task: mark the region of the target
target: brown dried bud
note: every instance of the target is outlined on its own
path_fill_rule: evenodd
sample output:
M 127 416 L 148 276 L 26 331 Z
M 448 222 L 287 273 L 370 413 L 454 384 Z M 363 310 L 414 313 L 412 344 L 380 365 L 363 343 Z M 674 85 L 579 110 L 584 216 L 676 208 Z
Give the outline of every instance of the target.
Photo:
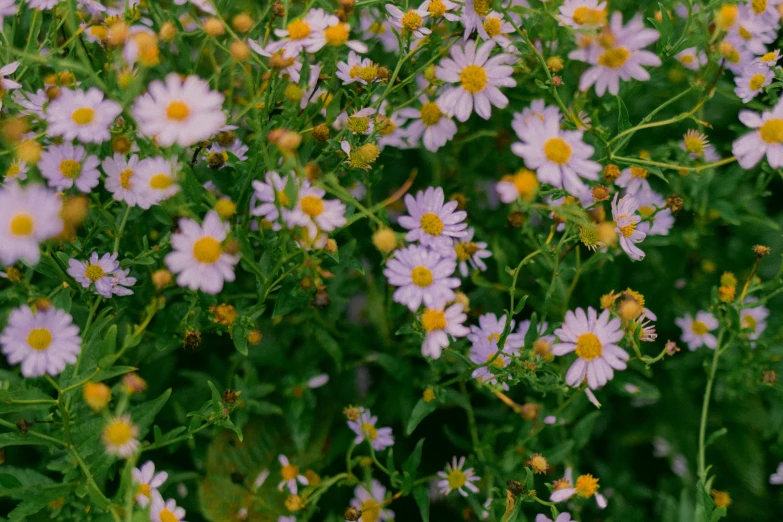
M 564 83 L 562 77 L 558 75 L 556 75 L 552 77 L 552 85 L 555 87 L 559 87 L 563 85 Z
M 665 206 L 671 210 L 673 214 L 677 214 L 682 208 L 684 203 L 682 198 L 675 194 L 667 196 Z
M 379 80 L 383 82 L 387 82 L 390 78 L 390 72 L 388 68 L 384 66 L 380 66 L 377 71 L 376 76 Z
M 773 370 L 767 370 L 763 372 L 763 381 L 764 383 L 773 384 L 777 381 L 777 375 L 775 371 Z
M 310 162 L 304 166 L 304 171 L 306 176 L 310 181 L 314 181 L 318 179 L 320 175 L 321 171 L 319 167 L 316 163 Z
M 187 331 L 183 340 L 183 346 L 187 349 L 194 350 L 198 349 L 201 343 L 201 333 L 195 329 Z
M 210 152 L 207 157 L 207 163 L 208 167 L 214 170 L 220 169 L 222 167 L 226 164 L 227 156 L 226 152 Z
M 46 88 L 46 95 L 50 102 L 51 101 L 52 101 L 60 97 L 60 90 L 58 86 L 54 85 L 51 85 Z
M 317 291 L 313 297 L 312 302 L 311 301 L 312 306 L 318 309 L 325 309 L 331 304 L 331 300 L 326 290 L 326 286 L 321 286 Z
M 31 424 L 27 422 L 24 418 L 21 418 L 16 424 L 17 427 L 22 434 L 27 434 L 31 425 Z
M 248 344 L 252 345 L 256 345 L 260 343 L 264 335 L 257 329 L 252 329 L 248 334 L 247 338 Z
M 598 185 L 592 188 L 592 195 L 595 203 L 596 202 L 604 201 L 609 199 L 609 190 L 604 185 Z
M 547 460 L 544 456 L 539 453 L 534 453 L 531 457 L 528 462 L 528 464 L 536 474 L 543 474 L 547 472 L 549 465 Z
M 283 17 L 285 14 L 285 8 L 283 4 L 278 0 L 272 6 L 272 11 L 275 16 L 279 17 Z
M 673 356 L 675 353 L 680 351 L 680 349 L 676 344 L 674 341 L 668 340 L 666 344 L 665 345 L 665 349 L 666 353 L 670 356 Z
M 525 420 L 532 421 L 537 419 L 540 415 L 541 409 L 540 405 L 533 403 L 526 403 L 522 405 L 520 414 Z
M 358 521 L 362 516 L 362 511 L 353 507 L 350 507 L 345 510 L 344 515 L 345 520 L 349 521 L 354 522 Z
M 335 254 L 338 250 L 338 248 L 337 244 L 335 240 L 331 238 L 329 238 L 324 248 L 325 251 L 331 254 Z
M 125 136 L 118 135 L 112 137 L 111 142 L 111 146 L 113 151 L 120 154 L 126 154 L 130 151 L 132 146 L 132 142 Z
M 525 488 L 521 482 L 514 480 L 508 480 L 507 483 L 508 490 L 512 496 L 516 497 L 524 492 Z
M 236 134 L 232 131 L 225 131 L 220 133 L 216 136 L 215 141 L 222 147 L 229 147 L 235 142 L 236 138 Z
M 329 127 L 325 124 L 321 124 L 313 128 L 312 133 L 313 137 L 317 142 L 322 143 L 327 141 L 330 136 L 330 132 Z
M 507 225 L 513 228 L 519 228 L 525 223 L 525 218 L 521 211 L 512 211 L 508 216 L 507 221 Z
M 612 183 L 621 176 L 621 171 L 619 167 L 615 164 L 610 163 L 604 167 L 603 172 L 604 181 L 608 183 Z
M 753 247 L 753 251 L 756 256 L 760 258 L 769 255 L 771 251 L 770 247 L 769 247 L 762 245 L 756 245 Z
M 355 0 L 339 0 L 339 4 L 340 8 L 348 14 L 354 9 L 355 5 Z
M 222 402 L 227 404 L 232 405 L 237 401 L 241 392 L 237 392 L 230 389 L 226 389 L 223 393 L 221 398 Z

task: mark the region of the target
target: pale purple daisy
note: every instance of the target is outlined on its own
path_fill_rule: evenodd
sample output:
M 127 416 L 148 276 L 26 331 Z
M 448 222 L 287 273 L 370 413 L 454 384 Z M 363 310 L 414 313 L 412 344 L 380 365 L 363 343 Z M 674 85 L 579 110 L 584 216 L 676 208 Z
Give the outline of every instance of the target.
M 515 32 L 514 26 L 509 22 L 504 20 L 504 14 L 492 11 L 486 17 L 483 22 L 477 27 L 479 35 L 483 41 L 492 41 L 508 52 L 517 52 L 509 35 Z
M 696 47 L 690 47 L 679 52 L 675 57 L 683 66 L 691 70 L 697 71 L 702 67 L 707 64 L 708 60 L 705 52 L 697 49 Z
M 598 29 L 605 25 L 607 21 L 607 15 L 608 9 L 605 1 L 599 0 L 566 0 L 559 8 L 560 15 L 556 19 L 563 25 L 577 29 Z
M 450 58 L 443 59 L 436 68 L 436 77 L 445 82 L 460 85 L 447 87 L 438 100 L 438 105 L 461 121 L 466 121 L 474 110 L 482 119 L 490 119 L 492 105 L 502 109 L 508 105 L 508 98 L 502 94 L 498 87 L 516 87 L 516 81 L 512 78 L 513 68 L 510 64 L 514 63 L 518 58 L 510 54 L 500 54 L 490 58 L 490 54 L 495 45 L 491 40 L 478 47 L 478 42 L 468 42 L 463 46 L 454 44 L 450 50 Z
M 123 296 L 132 295 L 133 291 L 126 287 L 136 284 L 137 279 L 133 277 L 127 277 L 131 269 L 118 269 L 110 275 L 109 280 L 111 287 L 111 295 Z
M 399 111 L 400 115 L 413 121 L 406 128 L 408 144 L 414 145 L 421 140 L 425 148 L 431 152 L 435 152 L 453 138 L 457 131 L 456 124 L 437 102 L 430 101 L 426 96 L 420 99 L 422 105 L 420 109 L 410 108 L 404 108 Z
M 719 327 L 719 322 L 711 313 L 704 311 L 698 311 L 694 319 L 688 312 L 684 317 L 675 319 L 675 324 L 681 328 L 683 333 L 681 338 L 683 342 L 687 343 L 689 350 L 693 351 L 702 346 L 707 346 L 708 348 L 715 349 L 717 345 L 717 338 L 711 332 Z
M 288 224 L 307 228 L 311 238 L 315 238 L 319 231 L 329 232 L 346 225 L 345 213 L 346 209 L 345 204 L 338 200 L 324 200 L 325 190 L 311 186 L 305 182 L 299 190 L 297 200 L 287 218 Z
M 274 47 L 275 42 L 270 42 L 265 48 L 257 41 L 251 39 L 246 42 L 252 50 L 258 54 L 267 58 L 274 58 L 276 62 L 284 66 L 282 68 L 278 67 L 281 75 L 287 75 L 293 83 L 298 83 L 301 77 L 300 72 L 303 66 L 299 58 L 299 53 L 294 49 L 287 47 L 273 51 L 269 49 Z
M 14 91 L 12 95 L 12 100 L 23 108 L 20 113 L 24 115 L 30 115 L 42 120 L 45 119 L 45 111 L 44 107 L 49 103 L 49 100 L 45 90 L 39 89 L 35 92 L 28 92 L 21 90 Z
M 149 209 L 152 205 L 156 205 L 178 193 L 180 189 L 177 177 L 179 167 L 176 160 L 170 161 L 162 156 L 142 159 L 136 166 L 134 173 L 134 189 L 137 193 L 137 205 L 144 209 Z
M 87 91 L 66 89 L 62 89 L 59 96 L 48 104 L 46 111 L 47 129 L 47 135 L 51 137 L 61 136 L 66 140 L 77 140 L 84 143 L 101 143 L 110 139 L 109 127 L 122 112 L 120 104 L 112 100 L 104 99 L 104 93 L 96 88 L 91 88 Z
M 464 238 L 467 234 L 467 224 L 465 220 L 468 212 L 456 210 L 458 202 L 454 201 L 444 202 L 445 196 L 441 187 L 429 187 L 424 191 L 418 191 L 415 197 L 407 193 L 404 200 L 408 211 L 408 215 L 400 217 L 399 224 L 410 232 L 406 233 L 406 241 L 417 241 L 423 246 L 432 248 L 443 255 L 454 255 L 453 238 Z
M 305 486 L 309 484 L 308 479 L 303 475 L 299 473 L 299 466 L 291 464 L 287 456 L 281 454 L 277 457 L 281 467 L 282 480 L 278 485 L 278 490 L 282 491 L 284 487 L 287 487 L 292 494 L 296 495 L 298 491 L 298 487 L 297 482 Z
M 542 514 L 538 514 L 535 519 L 535 522 L 573 522 L 570 513 L 564 512 L 559 514 L 555 520 L 549 518 Z
M 743 302 L 744 307 L 740 312 L 740 321 L 742 328 L 748 331 L 748 338 L 753 341 L 757 340 L 759 336 L 763 333 L 767 326 L 766 320 L 770 313 L 768 307 L 761 305 L 754 305 L 758 302 L 758 298 L 750 297 Z M 752 347 L 756 343 L 751 343 Z
M 323 32 L 329 24 L 329 15 L 321 8 L 309 9 L 304 17 L 289 21 L 285 29 L 275 29 L 274 33 L 280 40 L 267 46 L 267 51 L 274 53 L 279 50 L 284 49 L 294 54 L 300 54 L 303 50 L 309 53 L 314 53 L 323 48 L 326 42 Z
M 81 340 L 78 327 L 74 325 L 72 315 L 53 307 L 33 313 L 29 306 L 22 306 L 11 311 L 7 324 L 0 337 L 0 343 L 10 365 L 21 364 L 21 372 L 24 377 L 38 377 L 46 374 L 53 376 L 60 374 L 67 364 L 74 364 L 81 350 Z
M 618 201 L 619 194 L 616 193 L 612 202 L 612 214 L 621 247 L 628 255 L 632 259 L 636 261 L 641 261 L 645 256 L 644 252 L 635 245 L 643 241 L 647 234 L 636 228 L 637 224 L 641 221 L 641 217 L 636 213 L 640 205 L 638 200 L 632 195 L 626 195 Z
M 64 225 L 61 215 L 62 201 L 55 193 L 40 185 L 34 184 L 23 187 L 16 183 L 10 183 L 0 188 L 0 256 L 0 263 L 9 266 L 20 260 L 33 265 L 37 264 L 40 258 L 39 243 L 56 236 L 62 232 Z
M 16 14 L 18 9 L 17 4 L 17 0 L 0 0 L 0 30 L 4 29 L 3 28 L 3 23 L 4 17 L 10 17 Z
M 477 343 L 483 339 L 497 345 L 504 330 L 507 317 L 504 315 L 498 318 L 494 313 L 487 313 L 479 316 L 479 326 L 473 325 L 470 326 L 470 332 L 467 337 L 471 342 Z M 513 333 L 516 322 L 512 319 L 509 326 L 509 334 L 506 339 L 504 346 L 504 351 L 513 354 L 518 354 L 520 349 L 524 346 L 524 334 L 517 333 Z
M 466 459 L 463 455 L 458 461 L 455 455 L 451 463 L 447 463 L 445 471 L 440 471 L 436 474 L 442 479 L 437 482 L 437 485 L 443 495 L 449 495 L 454 489 L 463 497 L 468 497 L 468 491 L 474 493 L 478 493 L 479 489 L 474 483 L 480 480 L 480 477 L 475 474 L 473 468 L 463 469 Z
M 491 12 L 491 2 L 484 0 L 465 0 L 462 10 L 460 20 L 465 28 L 463 39 L 467 40 L 469 36 L 481 26 L 485 18 Z
M 286 194 L 285 190 L 290 180 L 295 193 L 299 194 L 299 180 L 293 173 L 283 178 L 275 170 L 266 173 L 264 182 L 256 180 L 251 183 L 254 190 L 254 198 L 261 204 L 251 208 L 250 214 L 266 220 L 272 225 L 272 230 L 281 230 L 283 222 L 289 223 L 289 215 L 294 204 Z
M 467 277 L 469 273 L 469 268 L 471 267 L 479 271 L 485 271 L 487 267 L 483 260 L 484 259 L 492 256 L 492 252 L 487 248 L 488 244 L 485 242 L 473 242 L 474 228 L 468 228 L 464 237 L 458 239 L 454 238 L 454 248 L 459 264 L 459 269 L 460 273 L 463 277 Z
M 641 81 L 649 80 L 650 74 L 641 66 L 661 66 L 661 60 L 656 54 L 642 49 L 659 39 L 659 31 L 645 28 L 641 15 L 637 15 L 624 26 L 621 12 L 617 11 L 612 14 L 610 23 L 604 30 L 611 38 L 597 38 L 591 41 L 588 46 L 571 52 L 569 58 L 592 64 L 580 77 L 579 91 L 586 91 L 594 85 L 597 96 L 603 96 L 607 90 L 613 95 L 618 95 L 620 80 L 627 81 L 634 79 Z M 604 47 L 607 41 L 612 41 L 612 46 Z
M 376 425 L 378 420 L 377 416 L 373 416 L 369 410 L 363 407 L 359 407 L 360 416 L 355 420 L 348 420 L 347 425 L 356 435 L 353 443 L 357 445 L 366 440 L 370 443 L 375 451 L 381 451 L 393 445 L 394 441 L 391 427 L 377 428 Z
M 88 155 L 83 147 L 79 145 L 75 146 L 70 143 L 64 143 L 60 145 L 51 145 L 42 152 L 40 161 L 38 165 L 42 175 L 47 179 L 50 186 L 60 191 L 68 189 L 74 186 L 82 192 L 88 193 L 98 185 L 100 174 L 98 168 L 100 161 L 96 156 Z
M 177 506 L 176 501 L 170 497 L 165 503 L 159 491 L 154 491 L 152 495 L 149 517 L 151 522 L 183 522 L 186 512 L 184 508 Z
M 423 5 L 416 9 L 410 9 L 405 12 L 399 8 L 391 4 L 387 4 L 386 9 L 391 18 L 391 23 L 400 33 L 404 37 L 410 35 L 414 41 L 422 39 L 431 33 L 431 30 L 424 26 L 424 21 L 429 15 L 428 10 Z
M 761 115 L 755 112 L 744 110 L 740 111 L 739 118 L 743 124 L 753 130 L 733 142 L 732 151 L 741 167 L 748 169 L 753 168 L 765 155 L 772 169 L 783 167 L 783 98 L 777 102 L 772 111 L 763 111 Z
M 89 288 L 94 285 L 94 289 L 96 293 L 106 298 L 110 298 L 115 293 L 126 295 L 133 294 L 130 290 L 119 286 L 118 280 L 122 279 L 127 282 L 132 280 L 131 285 L 135 283 L 135 278 L 126 278 L 127 271 L 123 272 L 119 270 L 118 253 L 111 254 L 107 253 L 99 257 L 98 252 L 93 252 L 87 262 L 71 258 L 67 272 L 71 276 L 85 288 Z
M 390 510 L 386 509 L 384 504 L 386 493 L 386 489 L 377 479 L 372 479 L 369 491 L 365 485 L 360 485 L 355 488 L 354 493 L 354 497 L 351 501 L 351 506 L 362 514 L 361 521 L 366 522 L 373 521 L 373 522 L 390 520 L 394 520 L 394 513 Z
M 528 119 L 528 124 L 521 127 L 522 133 L 518 135 L 521 141 L 513 143 L 511 147 L 512 152 L 523 159 L 528 168 L 536 171 L 539 181 L 557 188 L 563 188 L 576 197 L 588 187 L 581 179 L 596 180 L 601 170 L 601 165 L 590 159 L 595 149 L 583 141 L 583 132 L 578 130 L 561 130 L 559 117 L 549 116 L 542 121 L 535 118 Z
M 775 473 L 771 474 L 769 478 L 769 483 L 773 485 L 783 485 L 783 461 L 778 466 Z
M 449 302 L 453 301 L 455 296 L 453 289 L 459 287 L 461 281 L 457 278 L 451 277 L 456 268 L 456 259 L 452 257 L 443 257 L 439 253 L 417 245 L 411 245 L 396 251 L 384 270 L 384 274 L 391 285 L 399 287 L 394 294 L 394 301 L 407 306 L 414 313 L 422 303 L 429 308 L 442 308 Z
M 771 83 L 775 75 L 773 69 L 762 64 L 758 64 L 745 67 L 740 75 L 735 76 L 736 87 L 734 91 L 737 96 L 745 103 L 747 103 L 761 93 L 763 89 Z
M 135 499 L 138 504 L 145 508 L 150 502 L 153 491 L 157 491 L 168 478 L 168 473 L 164 471 L 155 474 L 155 465 L 152 461 L 148 461 L 139 468 L 132 468 L 132 478 L 136 488 L 136 494 Z
M 514 113 L 511 125 L 517 136 L 522 136 L 528 133 L 527 129 L 531 122 L 536 121 L 542 123 L 549 119 L 553 119 L 560 123 L 562 116 L 557 106 L 551 105 L 547 105 L 543 99 L 532 100 L 529 106 L 524 108 L 521 113 Z
M 649 170 L 643 167 L 634 165 L 623 169 L 620 176 L 615 182 L 616 185 L 626 189 L 626 194 L 636 194 L 640 192 L 648 192 L 653 191 L 647 179 L 649 174 Z
M 637 224 L 635 229 L 647 235 L 668 235 L 670 230 L 674 226 L 675 219 L 670 209 L 666 207 L 666 200 L 660 195 L 651 190 L 647 191 L 642 190 L 635 193 L 634 196 L 637 200 L 639 204 L 638 212 L 643 220 Z
M 548 322 L 542 322 L 537 324 L 535 339 L 532 344 L 532 346 L 528 346 L 528 349 L 532 349 L 535 354 L 539 356 L 544 356 L 551 353 L 551 348 L 556 342 L 556 337 L 553 335 L 546 335 L 545 333 L 548 328 Z M 517 330 L 517 334 L 522 337 L 523 343 L 527 336 L 531 323 L 530 319 L 521 321 Z
M 374 39 L 380 41 L 385 52 L 397 52 L 399 44 L 392 25 L 387 17 L 381 14 L 379 10 L 372 7 L 361 11 L 360 20 L 360 27 L 363 32 L 362 36 L 366 40 Z
M 136 175 L 139 162 L 138 155 L 135 154 L 128 158 L 121 154 L 115 153 L 113 157 L 108 157 L 103 160 L 102 167 L 107 176 L 104 184 L 107 190 L 112 193 L 113 199 L 124 202 L 129 206 L 135 206 L 139 199 L 138 178 Z
M 350 51 L 347 60 L 338 62 L 335 75 L 342 81 L 343 85 L 349 85 L 356 82 L 365 85 L 380 82 L 380 79 L 377 74 L 379 67 L 369 58 L 363 58 L 353 51 Z
M 426 0 L 422 3 L 421 8 L 427 11 L 430 16 L 434 19 L 441 17 L 453 22 L 459 20 L 461 15 L 457 14 L 461 7 L 456 3 L 449 0 Z
M 422 355 L 435 359 L 439 358 L 443 349 L 450 345 L 449 335 L 454 338 L 464 337 L 469 333 L 469 329 L 463 324 L 467 319 L 467 315 L 463 311 L 463 304 L 456 303 L 445 309 L 437 309 L 425 308 L 420 317 L 421 323 L 426 333 L 422 346 Z
M 599 317 L 594 308 L 588 306 L 587 313 L 581 308 L 567 312 L 563 325 L 554 332 L 560 342 L 552 348 L 552 353 L 557 356 L 562 356 L 575 351 L 578 357 L 568 370 L 565 379 L 566 383 L 573 387 L 579 387 L 586 377 L 590 389 L 597 389 L 603 386 L 613 378 L 614 370 L 625 370 L 629 354 L 616 344 L 624 337 L 620 318 L 611 318 L 609 311 L 605 309 Z
M 227 223 L 223 223 L 215 211 L 209 211 L 204 219 L 203 226 L 188 218 L 178 220 L 180 232 L 172 234 L 171 239 L 173 251 L 165 257 L 165 262 L 169 270 L 178 275 L 177 284 L 192 290 L 201 290 L 205 293 L 217 294 L 222 290 L 224 281 L 235 281 L 234 267 L 239 261 L 238 257 L 224 251 L 222 244 L 231 229 Z
M 478 365 L 483 365 L 492 361 L 488 366 L 482 366 L 476 369 L 472 372 L 471 376 L 478 381 L 492 385 L 497 384 L 497 378 L 490 368 L 493 367 L 496 371 L 505 369 L 511 360 L 509 356 L 512 352 L 506 344 L 499 355 L 497 341 L 484 338 L 477 338 L 472 344 L 470 349 L 469 356 L 470 360 Z M 500 384 L 504 390 L 508 390 L 509 386 L 504 382 Z

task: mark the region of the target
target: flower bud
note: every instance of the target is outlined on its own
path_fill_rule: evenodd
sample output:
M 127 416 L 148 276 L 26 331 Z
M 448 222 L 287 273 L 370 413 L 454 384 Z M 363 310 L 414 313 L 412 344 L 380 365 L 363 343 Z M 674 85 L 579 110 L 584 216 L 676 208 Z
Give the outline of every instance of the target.
M 230 54 L 236 61 L 241 62 L 246 61 L 250 57 L 251 53 L 250 47 L 245 43 L 241 41 L 237 40 L 232 43 L 230 47 Z
M 290 101 L 296 103 L 300 102 L 304 94 L 302 89 L 298 85 L 294 83 L 290 83 L 286 88 L 284 92 L 285 97 Z
M 612 183 L 621 176 L 621 169 L 615 164 L 608 164 L 603 168 L 603 173 L 604 181 L 608 183 Z
M 426 388 L 423 393 L 423 400 L 428 403 L 431 402 L 436 399 L 436 396 L 432 388 Z
M 254 24 L 253 20 L 247 13 L 241 13 L 234 16 L 232 20 L 232 26 L 236 32 L 241 33 L 245 33 L 249 32 L 252 28 Z
M 176 26 L 172 22 L 166 21 L 161 27 L 159 34 L 160 39 L 166 42 L 170 42 L 176 35 L 178 31 Z
M 770 254 L 772 250 L 768 247 L 763 245 L 754 245 L 753 250 L 754 254 L 759 258 L 764 257 Z
M 547 459 L 539 453 L 534 453 L 531 457 L 528 462 L 528 464 L 536 474 L 543 474 L 547 472 L 549 465 Z
M 592 196 L 595 202 L 605 201 L 609 199 L 609 192 L 606 186 L 601 185 L 597 185 L 592 188 Z
M 258 329 L 253 329 L 248 332 L 247 338 L 248 344 L 253 345 L 258 345 L 261 341 L 263 337 L 262 333 Z
M 387 254 L 393 251 L 397 245 L 397 239 L 392 229 L 388 228 L 383 228 L 378 230 L 373 234 L 372 239 L 373 245 L 381 252 Z
M 329 139 L 330 135 L 330 131 L 329 127 L 325 124 L 321 124 L 313 128 L 312 133 L 313 137 L 317 142 L 321 143 L 325 142 Z
M 171 284 L 172 280 L 172 274 L 168 270 L 164 269 L 159 269 L 152 273 L 152 280 L 154 285 L 158 291 Z
M 564 68 L 564 64 L 563 59 L 557 56 L 553 56 L 548 58 L 546 62 L 548 67 L 550 71 L 556 73 L 560 71 Z
M 352 522 L 359 521 L 362 516 L 362 511 L 353 507 L 350 507 L 345 510 L 344 515 L 345 520 Z
M 204 31 L 209 35 L 213 37 L 217 37 L 223 35 L 225 32 L 225 27 L 222 21 L 215 17 L 211 17 L 206 20 L 203 25 Z

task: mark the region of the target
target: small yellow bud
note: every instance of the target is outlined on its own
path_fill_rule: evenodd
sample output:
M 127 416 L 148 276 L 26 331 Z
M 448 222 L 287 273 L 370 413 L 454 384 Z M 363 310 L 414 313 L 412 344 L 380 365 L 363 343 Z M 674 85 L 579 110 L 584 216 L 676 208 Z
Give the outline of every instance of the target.
M 171 22 L 166 21 L 162 26 L 159 32 L 159 36 L 161 40 L 168 42 L 172 40 L 176 35 L 178 31 L 176 25 Z
M 21 142 L 16 146 L 16 156 L 19 160 L 31 165 L 36 165 L 40 159 L 42 151 L 42 147 L 38 142 L 33 139 L 29 139 Z
M 209 35 L 213 37 L 217 37 L 223 35 L 225 32 L 225 27 L 222 21 L 215 17 L 211 17 L 206 20 L 203 25 L 204 31 Z
M 236 204 L 228 198 L 221 198 L 216 202 L 215 209 L 219 216 L 224 219 L 228 219 L 232 217 L 236 210 Z
M 532 469 L 534 473 L 540 474 L 544 474 L 548 470 L 549 466 L 547 459 L 540 454 L 536 453 L 531 456 L 528 462 L 528 464 Z
M 553 56 L 548 58 L 546 62 L 548 67 L 551 71 L 556 73 L 560 71 L 564 68 L 564 64 L 563 59 L 557 56 Z
M 236 61 L 241 62 L 247 60 L 250 56 L 251 53 L 250 48 L 247 44 L 241 41 L 237 40 L 232 43 L 230 47 L 230 54 Z
M 159 291 L 169 285 L 172 281 L 172 274 L 168 270 L 164 269 L 159 269 L 152 273 L 152 280 L 155 287 Z
M 88 406 L 95 412 L 98 412 L 107 406 L 111 398 L 111 389 L 106 385 L 102 383 L 88 383 L 84 385 L 83 392 L 83 397 Z
M 426 388 L 423 393 L 423 400 L 428 403 L 431 402 L 436 399 L 436 396 L 432 388 Z
M 252 28 L 254 24 L 253 20 L 247 13 L 241 13 L 233 17 L 232 22 L 232 26 L 236 32 L 241 33 L 245 33 L 249 32 Z
M 121 20 L 110 25 L 108 29 L 108 33 L 107 42 L 113 46 L 119 46 L 125 43 L 129 35 L 129 29 L 126 23 Z
M 252 345 L 256 345 L 260 343 L 263 337 L 262 333 L 256 329 L 252 329 L 248 334 L 247 338 L 248 344 Z
M 390 253 L 397 247 L 397 239 L 391 228 L 383 228 L 378 230 L 373 234 L 372 239 L 373 244 L 381 253 Z
M 285 97 L 290 101 L 296 103 L 300 102 L 304 94 L 302 89 L 296 84 L 290 83 L 286 88 L 284 92 Z

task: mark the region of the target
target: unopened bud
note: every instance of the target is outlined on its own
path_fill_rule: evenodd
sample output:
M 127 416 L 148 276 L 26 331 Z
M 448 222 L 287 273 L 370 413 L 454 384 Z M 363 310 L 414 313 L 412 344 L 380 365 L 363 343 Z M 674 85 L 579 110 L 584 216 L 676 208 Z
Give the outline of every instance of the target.
M 350 507 L 345 510 L 344 515 L 345 520 L 352 522 L 359 521 L 362 516 L 362 511 L 353 507 Z
M 250 57 L 251 53 L 250 47 L 245 43 L 241 41 L 237 40 L 232 43 L 230 47 L 230 53 L 232 57 L 238 62 L 242 62 L 246 60 Z
M 388 228 L 383 228 L 378 230 L 373 234 L 372 239 L 373 244 L 381 253 L 390 253 L 397 247 L 397 239 L 392 229 Z
M 524 224 L 525 220 L 524 215 L 519 211 L 513 211 L 508 215 L 507 219 L 507 223 L 509 227 L 516 228 L 520 228 Z
M 261 332 L 257 328 L 249 331 L 247 338 L 248 344 L 255 345 L 259 344 L 262 340 L 263 336 Z
M 152 273 L 152 280 L 154 285 L 158 291 L 162 289 L 171 284 L 172 280 L 172 274 L 168 270 L 164 269 L 159 269 Z
M 290 83 L 286 88 L 284 92 L 285 97 L 290 101 L 296 103 L 300 102 L 304 94 L 302 89 L 296 84 Z
M 619 167 L 615 164 L 608 164 L 603 168 L 603 173 L 604 181 L 608 183 L 612 183 L 621 176 L 621 171 Z
M 560 71 L 564 68 L 564 63 L 562 59 L 558 56 L 553 56 L 548 58 L 546 62 L 548 67 L 550 71 L 556 73 Z
M 525 403 L 521 408 L 521 416 L 526 420 L 531 421 L 535 420 L 539 417 L 541 410 L 540 405 L 533 403 Z
M 770 254 L 771 250 L 769 247 L 762 245 L 756 245 L 752 248 L 754 253 L 758 258 L 764 257 Z
M 225 32 L 225 27 L 222 21 L 215 17 L 211 17 L 206 20 L 203 25 L 204 31 L 209 35 L 213 37 L 222 36 Z
M 177 32 L 177 27 L 171 22 L 165 22 L 161 27 L 159 34 L 159 38 L 164 41 L 167 42 L 171 41 L 176 36 Z
M 604 201 L 609 199 L 609 191 L 606 186 L 601 185 L 597 185 L 592 188 L 592 195 L 595 203 L 596 202 Z
M 248 14 L 244 13 L 240 13 L 233 17 L 232 22 L 232 26 L 236 32 L 243 33 L 249 32 L 252 28 L 254 23 L 252 18 Z
M 669 195 L 666 199 L 665 207 L 670 209 L 673 214 L 677 214 L 682 208 L 684 202 L 682 198 L 676 195 Z
M 561 76 L 557 75 L 556 75 L 552 77 L 552 85 L 555 87 L 559 87 L 565 84 Z
M 272 11 L 275 16 L 279 17 L 283 17 L 285 14 L 285 8 L 283 4 L 278 0 L 276 0 L 272 6 Z
M 102 383 L 88 383 L 84 385 L 83 392 L 83 398 L 92 411 L 96 412 L 100 411 L 107 406 L 111 398 L 111 389 L 106 385 Z
M 317 142 L 321 143 L 325 142 L 329 139 L 330 135 L 330 131 L 329 127 L 325 124 L 321 124 L 315 127 L 314 127 L 312 131 L 313 137 Z
M 436 399 L 436 396 L 432 388 L 426 388 L 423 393 L 423 400 L 428 403 L 431 402 Z
M 767 370 L 763 372 L 763 381 L 764 383 L 773 384 L 777 381 L 777 375 L 775 371 L 773 370 Z

